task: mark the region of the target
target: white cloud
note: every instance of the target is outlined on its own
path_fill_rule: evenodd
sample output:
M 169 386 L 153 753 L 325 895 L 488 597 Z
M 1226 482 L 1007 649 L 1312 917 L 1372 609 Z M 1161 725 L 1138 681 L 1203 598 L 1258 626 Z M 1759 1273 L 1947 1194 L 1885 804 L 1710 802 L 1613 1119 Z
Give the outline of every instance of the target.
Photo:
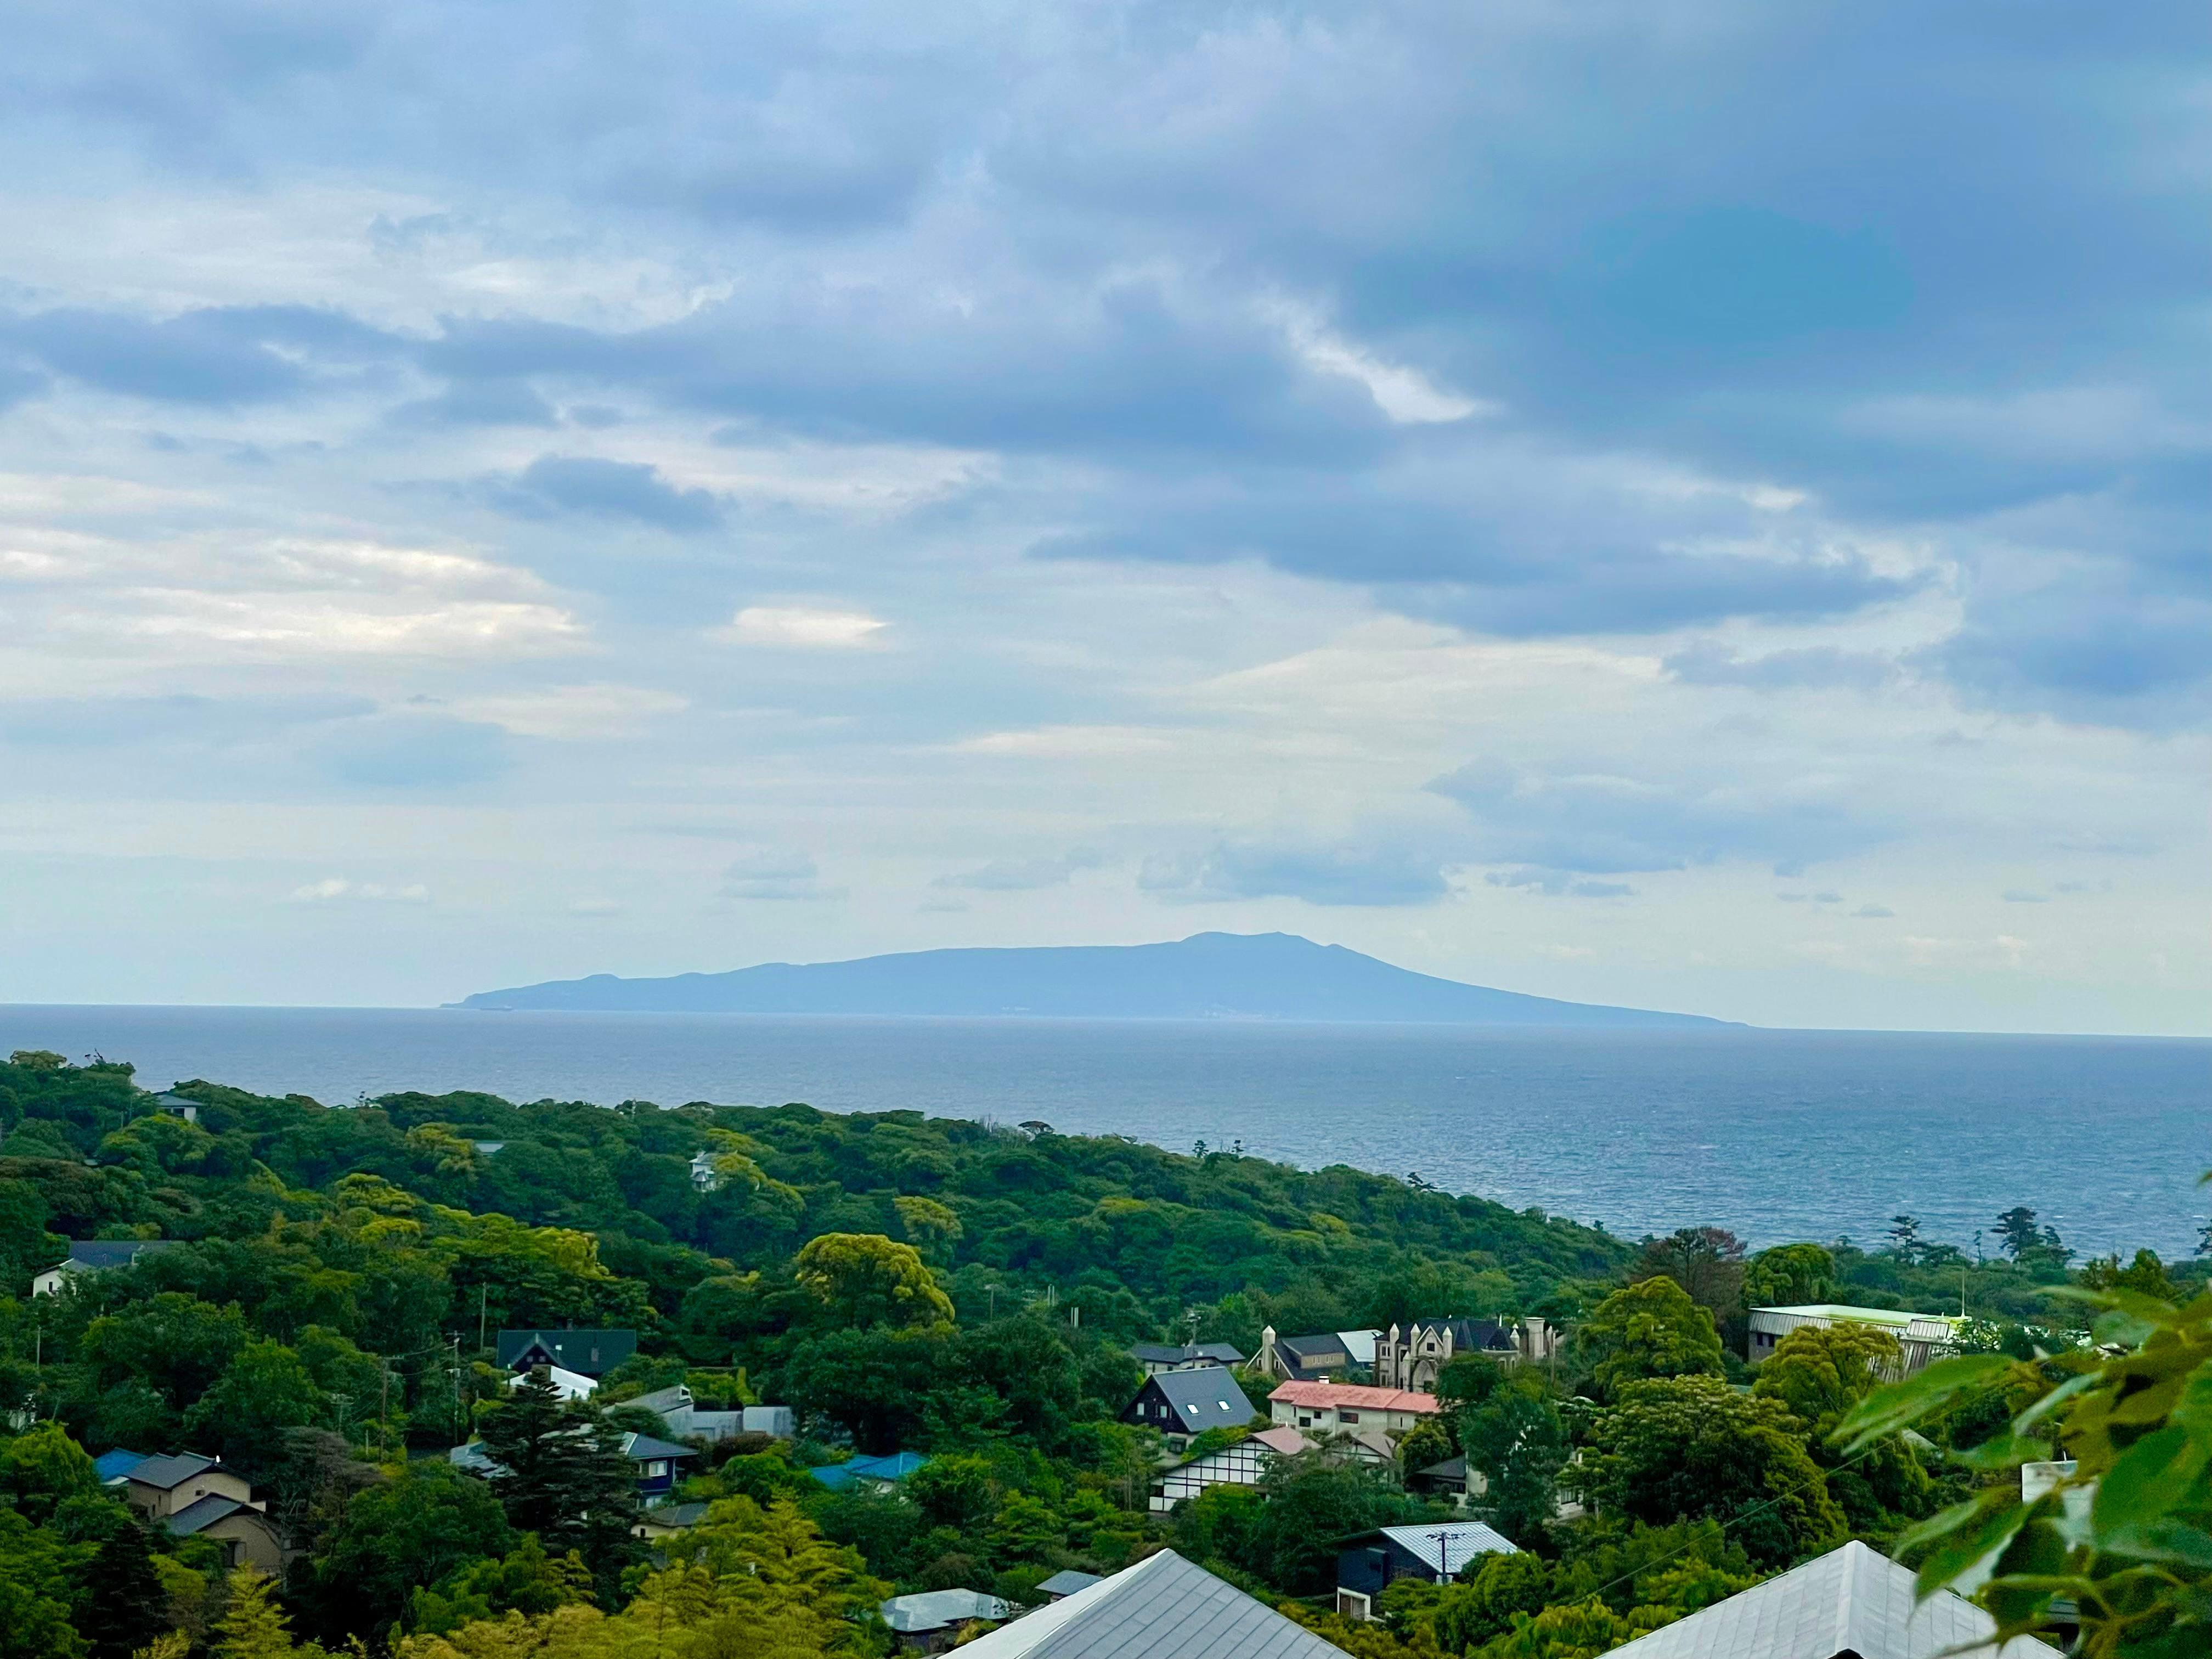
M 1311 312 L 1285 302 L 1272 308 L 1287 338 L 1306 364 L 1319 373 L 1350 379 L 1362 385 L 1384 415 L 1395 423 L 1404 425 L 1450 423 L 1474 416 L 1492 416 L 1503 413 L 1503 405 L 1443 390 L 1418 369 L 1383 361 L 1327 329 Z
M 341 901 L 428 904 L 430 896 L 426 884 L 418 883 L 397 885 L 358 882 L 342 877 L 329 877 L 294 888 L 289 897 L 295 902 L 318 903 Z
M 878 643 L 875 636 L 889 624 L 864 612 L 799 606 L 749 606 L 739 610 L 725 632 L 726 636 L 741 643 L 807 649 L 844 650 L 870 648 Z

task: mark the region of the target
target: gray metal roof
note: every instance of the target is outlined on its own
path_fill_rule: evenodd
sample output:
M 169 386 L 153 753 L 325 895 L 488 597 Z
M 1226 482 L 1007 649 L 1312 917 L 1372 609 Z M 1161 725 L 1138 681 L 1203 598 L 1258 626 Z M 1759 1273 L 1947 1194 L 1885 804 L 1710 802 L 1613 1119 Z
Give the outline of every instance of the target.
M 915 1633 L 932 1632 L 974 1620 L 999 1621 L 1009 1618 L 1012 1607 L 1004 1600 L 969 1589 L 952 1589 L 894 1597 L 879 1605 L 885 1623 L 895 1632 Z
M 1164 1550 L 1120 1573 L 998 1629 L 959 1650 L 964 1659 L 1346 1659 L 1345 1651 L 1176 1554 Z
M 1053 1597 L 1066 1597 L 1103 1581 L 1100 1576 L 1072 1570 L 1063 1570 L 1052 1575 L 1036 1586 L 1037 1592 Z
M 625 1455 L 634 1462 L 658 1459 L 678 1459 L 696 1457 L 698 1454 L 690 1448 L 646 1435 L 633 1432 L 625 1435 L 622 1449 Z
M 1255 1412 L 1229 1370 L 1218 1365 L 1158 1373 L 1148 1380 L 1148 1388 L 1156 1388 L 1182 1421 L 1195 1431 L 1218 1426 L 1240 1427 L 1249 1422 Z
M 1443 1576 L 1455 1575 L 1474 1554 L 1519 1553 L 1515 1544 L 1485 1523 L 1476 1522 L 1423 1526 L 1405 1526 L 1381 1528 L 1382 1534 Z
M 2050 1659 L 2051 1650 L 2026 1637 L 1998 1647 L 1986 1640 L 1996 1627 L 1990 1615 L 1950 1591 L 1940 1591 L 1923 1603 L 1916 1603 L 1914 1574 L 1856 1540 L 1613 1650 L 1607 1659 L 1835 1659 L 1848 1653 L 1860 1659 L 1931 1659 L 1946 1652 L 1966 1659 Z

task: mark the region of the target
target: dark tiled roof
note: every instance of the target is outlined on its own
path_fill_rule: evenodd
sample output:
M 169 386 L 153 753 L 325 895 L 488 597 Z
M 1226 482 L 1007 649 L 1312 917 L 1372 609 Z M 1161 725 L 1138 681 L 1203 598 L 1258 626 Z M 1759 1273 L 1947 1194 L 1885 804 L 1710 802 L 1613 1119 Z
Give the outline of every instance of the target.
M 67 1264 L 83 1271 L 95 1271 L 130 1266 L 141 1253 L 151 1254 L 173 1248 L 179 1241 L 134 1239 L 82 1241 L 70 1243 Z
M 144 1460 L 126 1472 L 128 1480 L 166 1492 L 217 1466 L 213 1460 L 192 1453 L 156 1455 Z
M 1149 1379 L 1147 1387 L 1157 1389 L 1183 1424 L 1194 1431 L 1218 1426 L 1243 1426 L 1255 1415 L 1254 1408 L 1226 1368 L 1212 1366 L 1192 1370 L 1162 1372 Z
M 1226 1343 L 1205 1343 L 1178 1346 L 1156 1344 L 1133 1344 L 1129 1350 L 1132 1356 L 1142 1363 L 1168 1365 L 1181 1364 L 1198 1358 L 1226 1366 L 1243 1364 L 1245 1356 L 1233 1346 Z
M 161 1524 L 176 1535 L 188 1536 L 204 1529 L 208 1526 L 241 1511 L 256 1514 L 237 1500 L 210 1494 L 163 1518 Z
M 1417 1320 L 1403 1334 L 1409 1342 L 1418 1333 L 1429 1330 L 1450 1331 L 1455 1352 L 1507 1352 L 1516 1348 L 1510 1328 L 1496 1320 L 1456 1317 Z

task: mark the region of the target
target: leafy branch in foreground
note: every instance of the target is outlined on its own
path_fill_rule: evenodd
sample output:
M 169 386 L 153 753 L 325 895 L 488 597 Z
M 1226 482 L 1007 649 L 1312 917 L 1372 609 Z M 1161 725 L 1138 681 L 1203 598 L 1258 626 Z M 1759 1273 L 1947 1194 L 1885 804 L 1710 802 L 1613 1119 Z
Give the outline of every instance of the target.
M 1956 1457 L 1975 1472 L 2008 1477 L 1917 1526 L 1899 1541 L 1902 1552 L 1924 1551 L 1917 1585 L 1923 1596 L 1943 1586 L 1975 1597 L 1997 1619 L 2003 1636 L 2050 1632 L 2077 1619 L 2083 1659 L 2183 1659 L 2212 1651 L 2212 1291 L 2179 1305 L 2117 1287 L 2106 1291 L 2055 1291 L 2097 1310 L 2092 1346 L 2025 1365 L 2000 1355 L 1965 1355 L 1936 1363 L 1915 1378 L 1873 1393 L 1839 1424 L 1832 1437 L 1849 1453 L 1998 1387 L 2031 1395 L 2006 1431 Z M 2023 1463 L 2059 1461 L 2055 1485 L 2029 1498 L 2016 1475 Z

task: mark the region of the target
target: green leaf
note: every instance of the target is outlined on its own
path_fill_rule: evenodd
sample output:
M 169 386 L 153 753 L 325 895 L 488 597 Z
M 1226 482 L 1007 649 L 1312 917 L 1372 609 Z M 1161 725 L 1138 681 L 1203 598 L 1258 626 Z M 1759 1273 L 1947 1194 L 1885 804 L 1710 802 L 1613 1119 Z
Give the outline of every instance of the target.
M 2161 1519 L 2188 1499 L 2191 1489 L 2212 1462 L 2212 1434 L 2192 1434 L 2187 1427 L 2173 1425 L 2147 1434 L 2130 1446 L 2100 1479 L 2091 1518 L 2100 1547 L 2123 1547 L 2119 1540 Z
M 1949 1461 L 1968 1468 L 1985 1472 L 2014 1468 L 2024 1462 L 2048 1460 L 2052 1449 L 2046 1441 L 2008 1432 L 1997 1435 L 1966 1451 L 1954 1450 L 1948 1454 Z
M 2212 1571 L 2212 1534 L 2174 1519 L 2155 1521 L 2125 1540 L 2124 1553 L 2130 1556 L 2176 1563 L 2201 1571 Z
M 1943 1407 L 1964 1395 L 1990 1384 L 2012 1369 L 2014 1361 L 2001 1354 L 1975 1354 L 1953 1357 L 1935 1362 L 1914 1377 L 1877 1389 L 1863 1401 L 1844 1418 L 1830 1437 L 1832 1443 L 1849 1441 L 1841 1448 L 1847 1456 Z
M 2014 1434 L 2023 1434 L 2054 1410 L 2094 1388 L 2105 1380 L 2100 1371 L 2092 1370 L 2074 1376 L 2032 1404 L 2013 1419 Z
M 2030 1516 L 2030 1507 L 2014 1501 L 1990 1506 L 1968 1524 L 1955 1528 L 1932 1549 L 1920 1567 L 1916 1586 L 1917 1595 L 1923 1600 L 1945 1586 L 1971 1595 L 1987 1580 L 2000 1557 Z

